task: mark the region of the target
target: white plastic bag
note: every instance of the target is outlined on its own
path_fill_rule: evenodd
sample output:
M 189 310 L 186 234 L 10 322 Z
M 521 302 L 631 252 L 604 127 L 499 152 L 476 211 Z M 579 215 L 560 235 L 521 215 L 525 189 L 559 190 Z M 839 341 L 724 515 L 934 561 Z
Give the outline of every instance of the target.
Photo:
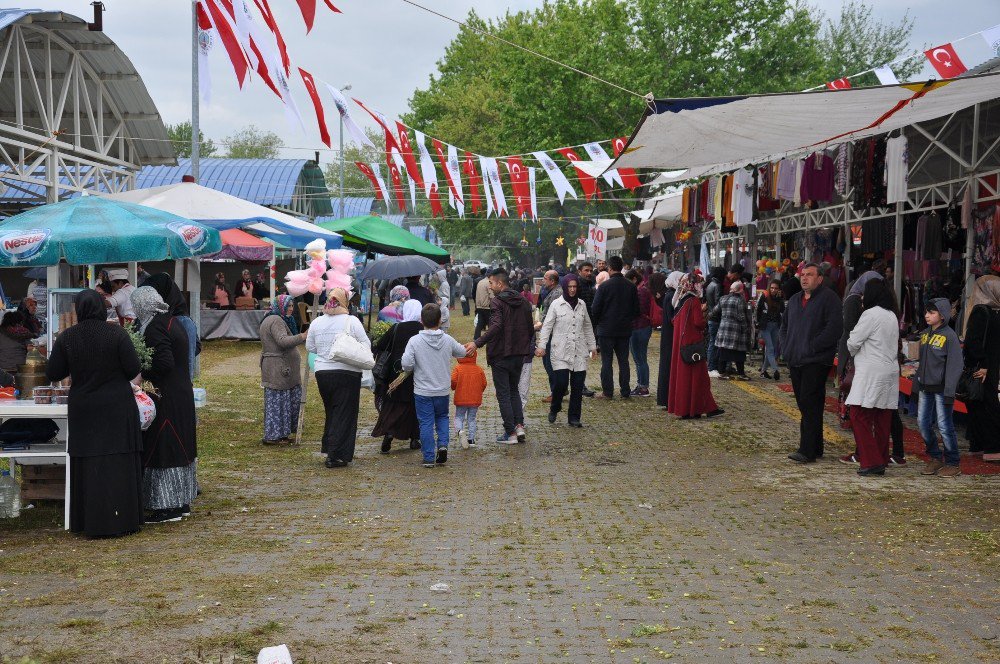
M 141 429 L 144 431 L 150 427 L 156 416 L 156 408 L 155 403 L 147 393 L 138 386 L 133 384 L 132 386 L 140 418 Z
M 364 389 L 374 390 L 374 381 L 373 370 L 367 369 L 362 371 L 361 388 Z
M 272 647 L 265 647 L 258 653 L 257 664 L 294 664 L 288 647 L 284 644 Z

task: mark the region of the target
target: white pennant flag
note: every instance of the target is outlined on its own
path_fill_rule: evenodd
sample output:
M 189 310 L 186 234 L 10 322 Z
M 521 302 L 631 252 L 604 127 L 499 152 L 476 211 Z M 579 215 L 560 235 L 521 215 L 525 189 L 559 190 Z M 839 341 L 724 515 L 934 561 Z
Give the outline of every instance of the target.
M 597 161 L 601 160 L 610 161 L 610 157 L 602 147 L 597 143 L 588 143 L 583 146 L 586 152 L 590 155 L 593 160 Z M 624 184 L 617 170 L 609 170 L 603 173 L 603 177 L 609 185 L 617 184 L 624 189 Z
M 216 33 L 214 28 L 206 30 L 198 29 L 198 70 L 199 94 L 202 102 L 206 105 L 210 104 L 211 94 L 211 77 L 208 57 L 214 43 Z
M 889 65 L 882 65 L 884 66 L 878 67 L 873 70 L 881 85 L 895 85 L 899 83 L 898 79 L 892 70 Z
M 375 145 L 356 123 L 351 116 L 348 109 L 347 99 L 343 95 L 340 90 L 326 83 L 326 86 L 330 92 L 343 122 L 344 126 L 355 142 L 362 146 L 366 145 L 377 149 Z
M 536 169 L 533 167 L 528 167 L 530 195 L 530 207 L 533 220 L 538 221 L 538 211 L 536 191 Z
M 276 86 L 277 86 L 282 98 L 285 116 L 290 126 L 294 129 L 297 123 L 303 134 L 307 132 L 298 107 L 291 92 L 288 80 L 283 70 L 279 69 L 271 72 Z
M 385 182 L 381 175 L 379 163 L 370 163 L 369 166 L 374 174 L 382 195 L 382 198 L 386 203 L 388 207 L 389 201 L 392 200 Z M 341 211 L 341 215 L 343 215 L 343 211 Z
M 1000 25 L 997 25 L 982 31 L 981 33 L 989 48 L 992 55 L 1000 56 Z
M 541 165 L 547 174 L 554 187 L 560 202 L 563 203 L 567 194 L 571 196 L 575 199 L 577 198 L 575 191 L 565 175 L 552 159 L 544 152 L 540 151 L 531 153 Z
M 250 47 L 250 37 L 253 36 L 256 45 L 260 48 L 262 48 L 257 36 L 252 34 L 251 27 L 253 20 L 249 9 L 246 4 L 245 0 L 233 0 L 234 20 L 237 35 L 239 39 L 250 66 L 250 72 L 256 72 L 259 63 L 257 56 Z
M 452 206 L 458 211 L 459 216 L 464 218 L 464 208 L 463 187 L 461 177 L 461 171 L 456 148 L 452 145 L 447 145 L 447 168 L 452 182 L 454 183 L 457 194 L 457 197 L 450 192 L 450 198 L 456 199 Z
M 495 213 L 494 198 L 492 192 L 490 183 L 488 158 L 481 156 L 479 157 L 480 165 L 480 172 L 482 173 L 483 195 L 487 203 L 487 212 L 486 217 L 488 218 Z
M 390 153 L 391 157 L 398 170 L 401 174 L 407 173 L 404 159 L 395 147 L 390 147 Z M 416 206 L 416 189 L 415 182 L 407 175 L 411 198 L 411 203 L 414 209 Z
M 421 171 L 421 176 L 425 184 L 425 194 L 429 196 L 432 190 L 431 185 L 438 185 L 437 175 L 433 160 L 426 146 L 426 137 L 421 131 L 414 130 L 419 155 L 419 159 Z
M 505 214 L 509 215 L 506 198 L 504 194 L 496 158 L 487 157 L 487 171 L 494 200 L 495 208 L 498 217 Z

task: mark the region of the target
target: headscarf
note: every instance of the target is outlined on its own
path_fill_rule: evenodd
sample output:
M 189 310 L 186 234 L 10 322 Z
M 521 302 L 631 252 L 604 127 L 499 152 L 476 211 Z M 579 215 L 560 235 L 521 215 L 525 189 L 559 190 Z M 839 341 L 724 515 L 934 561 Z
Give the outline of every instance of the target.
M 1000 277 L 993 275 L 985 275 L 980 277 L 976 280 L 972 295 L 965 312 L 963 330 L 967 330 L 969 316 L 974 307 L 980 305 L 985 305 L 991 309 L 1000 308 Z
M 132 292 L 130 299 L 140 325 L 140 333 L 144 333 L 149 324 L 156 315 L 162 313 L 167 313 L 170 309 L 158 292 L 152 286 L 142 286 Z
M 188 311 L 187 304 L 179 288 L 171 277 L 166 273 L 158 273 L 147 278 L 143 285 L 153 287 L 168 306 L 172 316 L 188 316 Z
M 575 274 L 569 273 L 561 278 L 559 283 L 562 290 L 562 297 L 571 307 L 575 309 L 579 300 L 579 277 Z M 568 285 L 574 282 L 577 286 L 577 294 L 571 297 L 568 295 Z
M 673 271 L 667 276 L 665 284 L 665 288 L 672 289 L 676 291 L 679 287 L 681 279 L 685 276 L 685 273 L 680 271 Z
M 29 302 L 38 302 L 33 298 L 28 297 L 23 299 L 16 310 L 24 315 L 25 322 L 25 326 L 34 338 L 42 333 L 42 327 L 40 322 L 36 315 L 31 313 L 28 309 Z
M 742 293 L 745 287 L 741 280 L 737 280 L 732 283 L 729 290 L 731 294 L 737 294 Z
M 107 311 L 104 298 L 94 290 L 90 289 L 84 289 L 76 294 L 73 300 L 78 322 L 89 320 L 97 320 L 103 322 L 107 320 Z
M 274 315 L 279 316 L 286 324 L 291 334 L 294 335 L 299 333 L 298 323 L 294 315 L 286 315 L 287 308 L 290 303 L 294 303 L 294 299 L 288 294 L 283 293 L 278 295 L 272 300 L 270 309 L 266 317 Z
M 327 299 L 324 305 L 324 313 L 327 315 L 349 314 L 348 304 L 349 300 L 346 290 L 338 287 L 329 291 Z
M 677 289 L 672 300 L 672 304 L 676 310 L 682 298 L 691 294 L 700 299 L 703 294 L 703 289 L 702 284 L 704 280 L 702 276 L 694 271 L 683 275 L 680 279 Z
M 595 288 L 597 288 L 609 278 L 609 272 L 603 271 L 598 273 L 595 279 Z
M 390 303 L 402 302 L 410 298 L 409 290 L 403 285 L 397 285 L 391 289 L 389 296 L 389 301 Z
M 418 300 L 410 299 L 403 304 L 402 311 L 402 322 L 420 322 L 423 305 Z
M 874 279 L 885 279 L 882 275 L 875 271 L 867 271 L 860 276 L 854 283 L 849 291 L 849 295 L 855 295 L 863 297 L 864 289 L 868 282 Z

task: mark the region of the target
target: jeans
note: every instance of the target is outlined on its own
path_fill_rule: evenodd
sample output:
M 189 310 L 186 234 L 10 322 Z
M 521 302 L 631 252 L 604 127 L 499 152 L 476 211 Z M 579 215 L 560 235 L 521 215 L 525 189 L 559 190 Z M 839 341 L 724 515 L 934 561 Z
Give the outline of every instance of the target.
M 720 323 L 716 322 L 708 321 L 707 326 L 708 331 L 707 350 L 708 371 L 718 371 L 718 348 L 714 346 Z
M 435 463 L 438 448 L 447 448 L 449 444 L 449 396 L 426 396 L 414 394 L 414 402 L 419 424 L 421 447 L 424 463 Z M 437 433 L 437 441 L 435 444 L 435 428 Z
M 809 364 L 790 368 L 790 376 L 797 405 L 801 415 L 799 452 L 811 460 L 824 455 L 823 429 L 823 419 L 826 391 L 826 379 L 831 367 L 821 364 Z
M 523 407 L 519 391 L 519 383 L 524 363 L 524 357 L 518 355 L 505 357 L 494 360 L 491 365 L 492 378 L 505 433 L 509 438 L 517 425 L 524 425 Z
M 644 328 L 634 329 L 630 338 L 630 347 L 633 360 L 636 366 L 637 380 L 637 386 L 648 388 L 649 384 L 649 366 L 647 358 L 648 345 L 653 331 L 652 325 Z
M 776 372 L 779 370 L 777 359 L 778 355 L 778 342 L 780 326 L 780 322 L 774 321 L 769 321 L 760 330 L 765 343 L 764 354 L 764 362 L 761 369 L 765 371 L 769 368 Z
M 920 431 L 925 443 L 927 455 L 936 460 L 942 460 L 942 453 L 939 447 L 934 428 L 935 422 L 940 432 L 944 448 L 943 460 L 947 465 L 958 466 L 960 461 L 960 455 L 953 420 L 953 404 L 946 404 L 942 393 L 935 393 L 919 392 L 918 419 Z
M 562 370 L 554 370 L 553 381 L 553 398 L 550 408 L 550 412 L 557 413 L 561 411 L 563 399 L 568 389 L 570 394 L 568 412 L 568 421 L 576 423 L 581 422 L 582 408 L 582 399 L 586 378 L 586 371 L 572 372 L 566 368 Z
M 619 382 L 620 392 L 623 397 L 628 397 L 630 393 L 630 380 L 629 349 L 631 337 L 602 337 L 598 339 L 602 363 L 601 374 L 601 384 L 604 395 L 610 398 L 614 393 L 614 384 L 612 362 L 617 358 L 619 369 Z
M 471 441 L 475 440 L 477 429 L 477 422 L 478 406 L 456 406 L 455 413 L 455 421 L 456 431 L 460 433 L 465 430 L 467 439 Z

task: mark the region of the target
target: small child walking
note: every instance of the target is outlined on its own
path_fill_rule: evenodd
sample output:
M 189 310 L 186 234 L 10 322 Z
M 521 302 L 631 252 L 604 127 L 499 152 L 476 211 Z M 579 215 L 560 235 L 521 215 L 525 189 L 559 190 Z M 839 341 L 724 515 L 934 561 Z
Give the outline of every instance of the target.
M 461 441 L 463 449 L 476 446 L 477 420 L 478 409 L 482 404 L 483 394 L 487 386 L 487 379 L 484 371 L 477 363 L 477 354 L 474 350 L 471 355 L 458 359 L 458 365 L 452 370 L 451 379 L 451 388 L 455 393 L 454 399 L 455 407 L 455 424 L 456 432 Z M 462 440 L 463 430 L 467 437 Z
M 947 299 L 940 298 L 929 301 L 925 315 L 925 321 L 929 326 L 920 335 L 919 365 L 916 376 L 919 384 L 918 423 L 930 459 L 921 472 L 925 475 L 936 475 L 942 477 L 955 477 L 961 474 L 959 466 L 960 458 L 957 439 L 953 421 L 953 412 L 956 388 L 963 369 L 963 356 L 958 336 L 948 324 L 952 307 Z M 943 454 L 939 447 L 934 427 L 935 423 L 940 432 L 944 449 Z
M 421 319 L 424 329 L 408 341 L 401 359 L 401 366 L 406 375 L 412 371 L 414 382 L 414 399 L 419 426 L 424 468 L 431 468 L 446 463 L 450 429 L 449 406 L 451 357 L 464 358 L 467 350 L 456 340 L 439 329 L 442 315 L 439 305 L 431 303 L 424 305 L 421 311 Z M 400 382 L 398 378 L 390 387 L 390 391 Z M 435 428 L 438 436 L 435 443 Z

